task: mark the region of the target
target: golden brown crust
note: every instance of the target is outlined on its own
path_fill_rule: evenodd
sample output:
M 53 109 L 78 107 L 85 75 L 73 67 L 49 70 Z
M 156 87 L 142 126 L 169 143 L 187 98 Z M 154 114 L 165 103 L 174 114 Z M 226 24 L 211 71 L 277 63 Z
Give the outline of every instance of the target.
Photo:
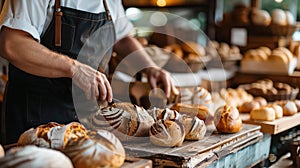
M 276 116 L 274 109 L 270 107 L 260 107 L 262 108 L 255 109 L 250 112 L 250 119 L 255 120 L 271 121 L 275 120 Z
M 214 122 L 218 132 L 227 133 L 234 133 L 239 132 L 242 128 L 242 121 L 239 115 L 239 112 L 236 107 L 232 106 L 225 105 L 220 107 L 216 110 L 214 117 Z
M 256 101 L 252 101 L 250 102 L 245 102 L 240 106 L 238 108 L 239 112 L 242 113 L 250 113 L 253 109 L 260 108 L 260 104 Z
M 175 103 L 171 108 L 172 110 L 176 110 L 177 111 L 181 114 L 185 114 L 192 117 L 196 117 L 195 116 L 202 120 L 205 120 L 211 117 L 209 112 L 209 108 L 205 106 L 201 105 L 193 104 L 189 104 Z

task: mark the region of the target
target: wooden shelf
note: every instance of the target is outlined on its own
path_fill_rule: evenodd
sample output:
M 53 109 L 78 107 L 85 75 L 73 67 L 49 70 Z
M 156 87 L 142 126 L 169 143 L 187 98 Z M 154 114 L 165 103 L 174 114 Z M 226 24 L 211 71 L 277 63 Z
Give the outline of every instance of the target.
M 273 121 L 266 121 L 250 120 L 250 116 L 249 114 L 241 113 L 240 115 L 243 121 L 243 123 L 252 124 L 258 125 L 261 126 L 261 132 L 275 135 L 276 134 L 280 133 L 296 126 L 300 124 L 300 113 L 298 113 L 292 116 L 284 116 L 283 118 L 277 119 Z

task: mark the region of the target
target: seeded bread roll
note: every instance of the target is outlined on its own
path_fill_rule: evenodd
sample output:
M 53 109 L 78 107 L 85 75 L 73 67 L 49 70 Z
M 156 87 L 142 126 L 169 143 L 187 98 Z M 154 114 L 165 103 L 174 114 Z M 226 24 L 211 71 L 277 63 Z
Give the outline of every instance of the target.
M 111 133 L 107 131 L 103 130 L 98 130 L 98 132 L 89 132 L 89 137 L 82 137 L 76 140 L 70 141 L 69 142 L 63 152 L 70 158 L 71 158 L 72 162 L 76 168 L 93 168 L 104 167 L 115 168 L 119 167 L 124 163 L 125 157 L 125 152 L 124 148 L 118 138 Z
M 189 104 L 175 103 L 171 108 L 172 110 L 176 110 L 177 111 L 181 114 L 185 114 L 189 116 L 194 117 L 196 116 L 200 119 L 205 121 L 211 117 L 212 117 L 209 112 L 209 109 L 205 106 L 194 104 Z
M 242 121 L 239 115 L 239 112 L 236 107 L 232 106 L 225 105 L 220 107 L 216 110 L 214 117 L 214 123 L 216 127 L 218 132 L 225 133 L 234 133 L 239 132 L 242 128 Z
M 73 168 L 73 166 L 69 158 L 59 151 L 54 150 L 46 148 L 40 148 L 36 146 L 32 145 L 26 145 L 28 146 L 13 148 L 11 149 L 7 152 L 5 157 L 0 158 L 0 167 L 3 168 L 56 168 L 60 167 L 69 168 Z
M 33 145 L 37 145 L 37 146 L 50 148 L 51 144 L 48 134 L 49 130 L 57 126 L 62 126 L 62 124 L 60 124 L 53 122 L 52 122 L 45 124 L 41 125 L 36 128 L 32 128 L 28 130 L 21 134 L 18 140 L 17 144 L 18 146 Z
M 159 120 L 152 125 L 149 132 L 150 136 L 150 141 L 154 144 L 160 146 L 170 147 L 181 146 L 184 140 L 185 134 L 185 130 L 183 124 L 177 120 L 171 121 L 173 120 Z
M 194 117 L 190 117 L 185 115 L 183 116 L 182 117 L 180 121 L 184 125 L 185 131 L 185 140 L 199 140 L 204 138 L 206 131 L 206 127 L 204 121 L 199 119 L 200 118 Z
M 273 108 L 269 107 L 265 107 L 267 106 L 264 107 L 260 107 L 262 108 L 252 110 L 250 113 L 250 119 L 255 120 L 271 121 L 275 120 L 276 116 L 275 111 Z
M 89 117 L 90 123 L 90 129 L 95 130 L 104 129 L 112 132 L 122 141 L 128 141 L 136 138 L 135 137 L 149 137 L 149 129 L 154 122 L 154 120 L 143 107 L 136 106 L 130 103 L 116 103 L 111 106 L 106 107 Z

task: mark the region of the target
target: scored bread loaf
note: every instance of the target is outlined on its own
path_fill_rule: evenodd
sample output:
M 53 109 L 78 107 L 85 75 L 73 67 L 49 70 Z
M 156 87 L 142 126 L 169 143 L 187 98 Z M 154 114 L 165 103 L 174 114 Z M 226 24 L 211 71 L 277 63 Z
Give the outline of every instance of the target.
M 200 119 L 205 121 L 206 120 L 211 118 L 212 117 L 210 113 L 209 112 L 209 108 L 208 108 L 205 106 L 194 104 L 189 104 L 175 103 L 171 108 L 172 110 L 176 110 L 177 111 L 181 114 L 185 114 L 189 116 L 193 117 L 197 116 Z
M 43 124 L 41 125 L 36 128 L 31 128 L 20 135 L 20 136 L 17 143 L 18 146 L 33 145 L 37 145 L 37 146 L 50 148 L 51 144 L 49 143 L 51 143 L 49 139 L 48 134 L 49 130 L 57 126 L 62 126 L 62 124 L 60 124 L 53 122 L 49 122 L 51 123 Z
M 181 113 L 180 115 L 177 111 L 169 109 L 169 108 L 162 109 L 154 107 L 153 109 L 147 110 L 150 115 L 154 120 L 154 121 L 161 120 L 179 120 L 181 117 Z
M 196 104 L 205 106 L 209 108 L 210 108 L 210 107 L 212 103 L 212 99 L 211 95 L 208 91 L 208 90 L 202 87 L 196 87 L 196 88 L 192 97 L 192 104 Z
M 89 120 L 90 126 L 89 126 L 92 130 L 96 130 L 103 129 L 108 130 L 112 132 L 122 141 L 126 141 L 134 139 L 137 139 L 133 137 L 149 137 L 149 129 L 154 122 L 154 120 L 143 107 L 136 106 L 130 103 L 116 103 L 111 106 L 106 107 L 102 109 L 96 113 L 90 116 Z
M 170 147 L 181 146 L 184 140 L 185 136 L 185 130 L 183 124 L 177 120 L 158 120 L 152 125 L 149 131 L 150 139 L 151 142 L 155 145 L 167 147 Z
M 216 111 L 214 117 L 214 123 L 218 132 L 225 133 L 234 133 L 239 132 L 242 128 L 242 121 L 239 115 L 239 112 L 236 107 L 228 105 L 226 105 L 219 107 Z
M 203 120 L 201 120 L 197 117 L 192 117 L 184 115 L 183 115 L 180 121 L 184 126 L 185 130 L 185 140 L 198 140 L 203 139 L 203 138 L 205 135 L 207 128 L 206 130 L 206 126 Z
M 3 168 L 56 168 L 60 167 L 69 168 L 73 168 L 73 166 L 70 159 L 62 153 L 59 151 L 54 150 L 46 148 L 43 148 L 32 145 L 26 145 L 28 146 L 20 147 L 16 147 L 11 149 L 7 152 L 5 157 L 0 158 L 0 167 Z
M 272 121 L 276 119 L 276 114 L 274 109 L 270 107 L 264 106 L 266 107 L 262 107 L 257 109 L 253 109 L 250 113 L 250 119 L 255 120 Z
M 103 130 L 99 130 L 96 132 L 92 132 L 94 131 L 88 133 L 89 137 L 82 137 L 76 140 L 69 141 L 64 150 L 64 152 L 70 159 L 71 157 L 72 162 L 76 168 L 87 168 L 85 167 L 91 168 L 106 167 L 115 168 L 119 167 L 124 163 L 125 157 L 125 152 L 124 148 L 118 138 L 113 134 L 107 131 Z

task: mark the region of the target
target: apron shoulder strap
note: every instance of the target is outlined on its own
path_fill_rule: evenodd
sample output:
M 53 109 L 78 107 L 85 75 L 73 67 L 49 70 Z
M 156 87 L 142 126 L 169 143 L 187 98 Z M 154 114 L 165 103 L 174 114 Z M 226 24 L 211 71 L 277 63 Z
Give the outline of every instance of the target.
M 60 0 L 55 0 L 55 46 L 61 46 L 61 18 L 63 14 L 62 10 L 61 12 L 61 7 Z
M 111 19 L 111 15 L 107 5 L 106 0 L 103 0 L 104 7 L 107 15 L 107 18 L 110 22 Z

